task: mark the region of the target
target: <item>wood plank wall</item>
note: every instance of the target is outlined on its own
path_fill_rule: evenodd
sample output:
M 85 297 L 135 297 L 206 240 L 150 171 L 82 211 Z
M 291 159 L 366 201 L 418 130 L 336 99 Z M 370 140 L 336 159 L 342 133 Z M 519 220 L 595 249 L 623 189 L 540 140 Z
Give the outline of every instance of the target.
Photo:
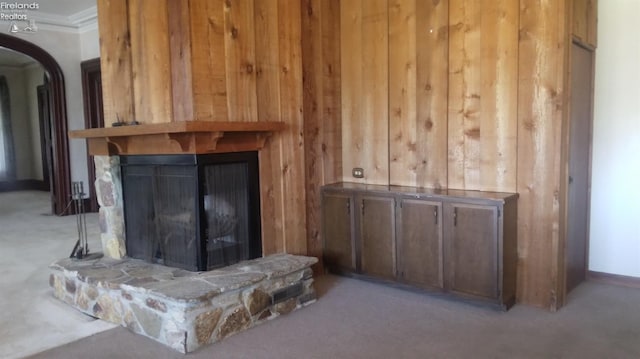
M 475 1 L 451 0 L 449 16 L 450 30 L 449 53 L 450 62 L 449 77 L 448 158 L 448 187 L 463 189 L 514 192 L 516 188 L 517 131 L 518 31 L 519 0 L 489 0 Z
M 340 44 L 342 57 L 341 66 L 342 123 L 343 177 L 351 179 L 355 182 L 374 184 L 389 184 L 388 88 L 389 79 L 388 8 L 388 0 L 351 0 L 341 2 Z M 364 168 L 365 178 L 360 179 L 351 177 L 351 172 L 354 167 Z
M 342 139 L 340 65 L 340 47 L 336 46 L 340 41 L 340 0 L 303 0 L 302 5 L 302 42 L 304 93 L 305 174 L 306 182 L 307 245 L 308 255 L 322 258 L 321 217 L 321 204 L 320 189 L 322 185 L 339 181 L 342 177 Z
M 137 119 L 147 123 L 192 120 L 235 121 L 285 121 L 287 129 L 269 138 L 265 149 L 260 152 L 262 229 L 264 254 L 283 252 L 298 254 L 307 254 L 306 209 L 304 153 L 301 0 L 260 1 L 255 0 L 98 0 L 104 90 L 106 123 L 112 123 L 116 114 L 126 121 Z
M 210 0 L 168 1 L 165 9 L 179 18 L 167 20 L 170 31 L 156 39 L 158 50 L 139 40 L 131 48 L 128 19 L 141 23 L 147 19 L 136 15 L 151 0 L 98 0 L 107 124 L 117 115 L 128 121 L 142 111 L 133 106 L 138 88 L 153 89 L 154 81 L 133 76 L 140 68 L 131 52 L 146 51 L 146 61 L 153 61 L 166 42 L 172 50 L 170 67 L 190 62 L 191 78 L 169 77 L 168 82 L 191 91 L 194 101 L 185 107 L 176 106 L 176 98 L 151 110 L 164 114 L 173 111 L 176 120 L 201 119 L 241 121 L 282 120 L 288 124 L 287 131 L 273 136 L 260 155 L 264 253 L 305 253 L 321 256 L 319 186 L 339 180 L 367 183 L 520 192 L 518 219 L 519 244 L 518 301 L 555 310 L 563 301 L 563 246 L 566 181 L 562 154 L 566 145 L 568 38 L 573 27 L 582 29 L 581 24 L 566 24 L 575 4 L 566 0 L 430 0 Z M 588 17 L 587 37 L 595 41 L 594 16 Z M 351 169 L 362 166 L 365 178 L 353 179 Z M 136 99 L 136 107 L 159 102 Z M 162 60 L 152 69 L 158 74 L 165 66 Z M 159 85 L 158 99 L 165 98 L 165 88 Z M 190 26 L 184 33 L 185 14 L 189 14 Z
M 561 201 L 566 194 L 560 193 L 562 140 L 562 129 L 567 115 L 565 85 L 569 34 L 566 25 L 566 2 L 560 0 L 545 2 L 533 0 L 521 0 L 520 23 L 518 102 L 518 168 L 517 191 L 520 195 L 518 211 L 518 250 L 519 256 L 518 279 L 519 283 L 517 295 L 522 301 L 554 310 L 562 305 L 564 286 L 562 277 L 564 237 L 560 224 Z
M 447 1 L 391 0 L 389 6 L 389 91 L 390 183 L 396 185 L 417 186 L 439 188 L 447 188 L 447 130 L 449 33 L 448 28 L 448 20 L 449 6 Z
M 100 27 L 101 64 L 104 117 L 105 126 L 109 127 L 119 119 L 128 122 L 134 120 L 133 99 L 133 82 L 131 56 L 131 44 L 129 34 L 129 25 L 127 0 L 103 0 L 97 2 L 98 14 L 98 20 Z
M 316 21 L 305 21 L 303 45 L 312 55 L 329 50 L 316 42 L 319 35 L 338 32 L 340 41 L 333 48 L 339 50 L 341 71 L 339 77 L 341 116 L 323 116 L 321 120 L 342 123 L 342 180 L 372 184 L 385 184 L 513 192 L 520 193 L 518 220 L 519 243 L 518 302 L 554 309 L 563 304 L 563 224 L 560 220 L 564 197 L 562 152 L 565 145 L 562 126 L 566 119 L 567 44 L 570 29 L 567 25 L 569 1 L 563 0 L 540 1 L 536 0 L 444 0 L 438 1 L 390 0 L 371 2 L 360 0 L 341 0 L 339 6 L 339 22 L 329 31 Z M 315 81 L 313 86 L 305 84 L 305 106 L 311 112 L 326 93 Z M 325 79 L 317 60 L 305 61 L 305 81 Z M 308 170 L 307 178 L 315 184 L 307 187 L 310 198 L 316 195 L 316 186 L 329 178 Z M 317 225 L 316 203 L 308 205 L 312 239 Z M 352 178 L 352 167 L 364 167 L 365 179 Z M 330 13 L 313 5 L 314 16 L 321 19 Z M 307 169 L 310 161 L 319 158 L 317 150 L 308 151 Z M 305 120 L 319 121 L 305 113 Z
M 301 28 L 300 0 L 261 1 L 257 0 L 219 1 L 222 6 L 208 9 L 208 16 L 225 21 L 223 26 L 217 25 L 214 30 L 220 27 L 224 29 L 224 48 L 227 112 L 229 121 L 285 121 L 287 129 L 271 137 L 266 147 L 260 153 L 263 248 L 264 254 L 283 252 L 298 254 L 307 254 L 304 149 Z M 199 51 L 200 55 L 210 58 L 222 59 L 220 53 L 203 52 Z M 219 67 L 211 66 L 219 71 Z
M 171 79 L 166 75 L 171 73 L 169 42 L 167 3 L 162 1 L 155 2 L 146 0 L 128 0 L 129 31 L 132 51 L 131 56 L 133 84 L 134 110 L 135 120 L 144 123 L 161 123 L 171 121 L 173 112 L 172 103 L 172 94 Z

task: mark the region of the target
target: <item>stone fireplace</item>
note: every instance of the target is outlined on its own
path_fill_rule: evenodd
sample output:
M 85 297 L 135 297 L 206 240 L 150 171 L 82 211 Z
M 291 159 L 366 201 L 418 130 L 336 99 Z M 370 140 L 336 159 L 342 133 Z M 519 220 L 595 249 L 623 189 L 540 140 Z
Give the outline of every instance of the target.
M 87 138 L 90 153 L 94 155 L 96 167 L 96 191 L 100 208 L 100 226 L 104 257 L 85 261 L 62 259 L 53 264 L 50 282 L 55 296 L 85 313 L 120 325 L 185 353 L 304 306 L 315 301 L 311 266 L 317 262 L 316 258 L 279 253 L 263 257 L 261 251 L 259 197 L 257 185 L 249 183 L 257 179 L 257 154 L 271 132 L 282 129 L 282 123 L 223 123 L 192 121 L 72 131 L 70 137 Z

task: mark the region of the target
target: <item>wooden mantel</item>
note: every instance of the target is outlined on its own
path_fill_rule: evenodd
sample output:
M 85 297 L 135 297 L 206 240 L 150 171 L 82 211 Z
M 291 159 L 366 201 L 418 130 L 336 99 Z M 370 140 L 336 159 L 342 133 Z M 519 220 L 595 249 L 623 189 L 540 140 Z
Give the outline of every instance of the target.
M 284 122 L 223 122 L 201 121 L 183 121 L 165 123 L 130 125 L 69 131 L 69 138 L 87 138 L 88 150 L 91 155 L 132 155 L 155 154 L 194 154 L 248 151 L 261 149 L 264 145 L 267 138 L 274 132 L 283 130 L 285 126 Z

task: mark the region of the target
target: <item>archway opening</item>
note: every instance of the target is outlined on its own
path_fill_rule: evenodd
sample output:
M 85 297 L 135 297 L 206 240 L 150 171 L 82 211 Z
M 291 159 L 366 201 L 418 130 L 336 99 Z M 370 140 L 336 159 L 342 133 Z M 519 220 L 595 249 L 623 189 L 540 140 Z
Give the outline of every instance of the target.
M 24 40 L 8 35 L 0 33 L 0 46 L 25 54 L 40 63 L 48 75 L 50 91 L 50 107 L 52 138 L 53 143 L 51 160 L 51 188 L 52 212 L 57 215 L 66 215 L 71 213 L 67 205 L 71 197 L 71 186 L 69 156 L 69 147 L 67 133 L 67 123 L 66 100 L 64 78 L 61 68 L 57 62 L 49 53 L 38 46 Z

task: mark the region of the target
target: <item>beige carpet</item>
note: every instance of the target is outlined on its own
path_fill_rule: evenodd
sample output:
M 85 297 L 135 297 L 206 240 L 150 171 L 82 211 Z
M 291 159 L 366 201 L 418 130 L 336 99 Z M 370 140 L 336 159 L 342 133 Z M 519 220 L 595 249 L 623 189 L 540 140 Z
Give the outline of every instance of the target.
M 536 358 L 640 358 L 640 290 L 588 282 L 581 285 L 571 294 L 568 305 L 555 314 L 538 309 L 517 305 L 505 313 L 485 308 L 342 277 L 323 276 L 316 280 L 321 299 L 310 306 L 231 337 L 222 342 L 187 355 L 186 358 Z M 116 328 L 37 355 L 32 358 L 182 358 L 186 357 L 151 340 L 129 332 L 122 328 Z
M 0 193 L 0 358 L 19 358 L 67 343 L 115 327 L 112 325 L 86 316 L 53 298 L 48 282 L 49 273 L 48 266 L 53 260 L 69 256 L 77 237 L 76 216 L 58 217 L 50 215 L 50 206 L 49 193 L 36 191 Z M 88 214 L 87 222 L 91 250 L 100 251 L 97 214 Z

